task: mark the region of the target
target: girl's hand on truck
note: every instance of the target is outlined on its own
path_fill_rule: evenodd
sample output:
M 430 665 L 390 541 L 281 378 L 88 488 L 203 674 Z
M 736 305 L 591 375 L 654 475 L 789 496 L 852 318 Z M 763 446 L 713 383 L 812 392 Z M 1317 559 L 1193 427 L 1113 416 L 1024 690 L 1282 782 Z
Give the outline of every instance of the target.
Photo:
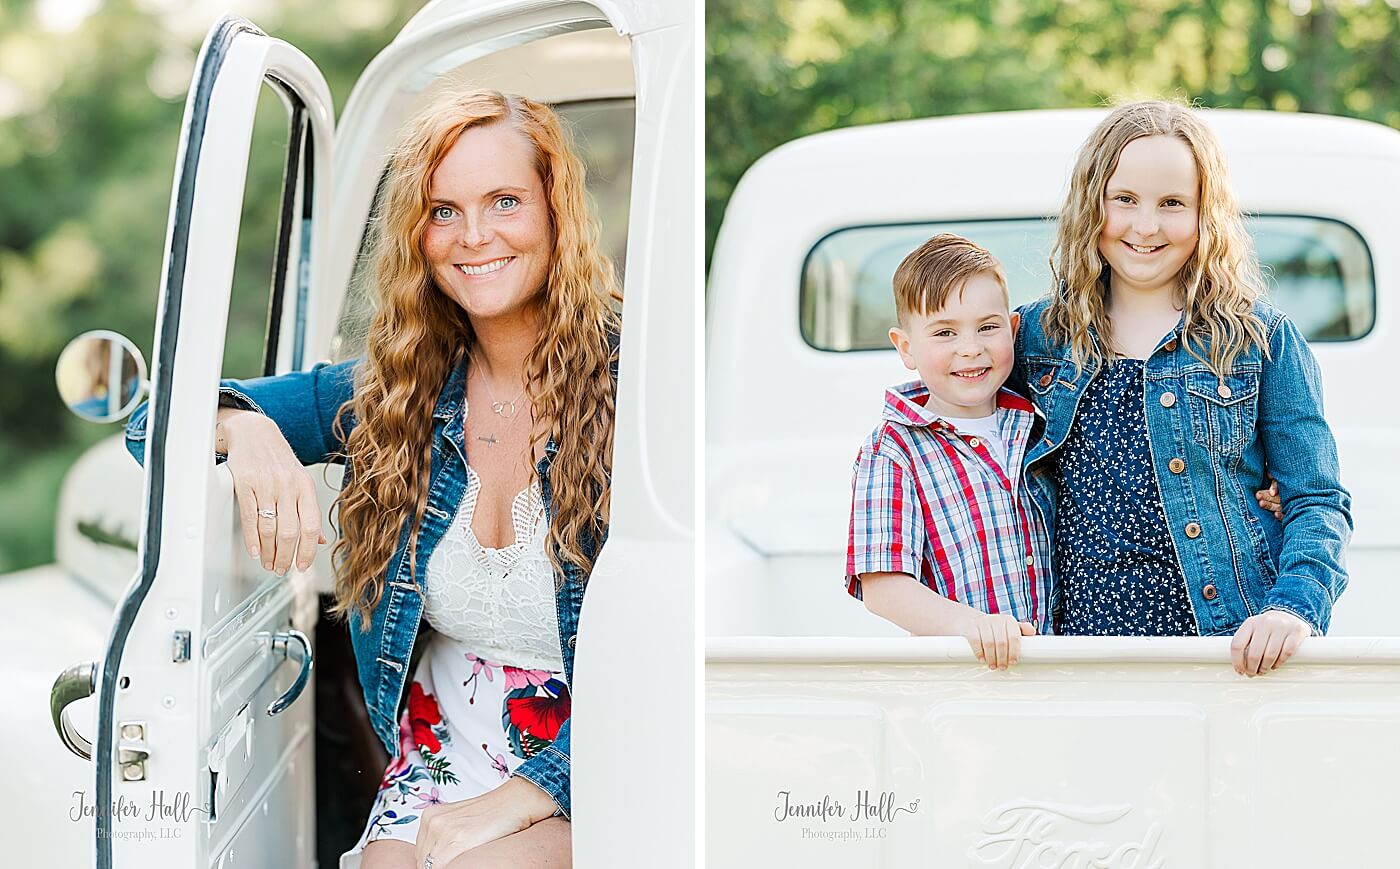
M 1262 675 L 1280 667 L 1294 654 L 1304 639 L 1311 635 L 1311 627 L 1301 618 L 1282 610 L 1268 610 L 1246 620 L 1237 631 L 1231 643 L 1231 658 L 1236 673 L 1250 677 Z

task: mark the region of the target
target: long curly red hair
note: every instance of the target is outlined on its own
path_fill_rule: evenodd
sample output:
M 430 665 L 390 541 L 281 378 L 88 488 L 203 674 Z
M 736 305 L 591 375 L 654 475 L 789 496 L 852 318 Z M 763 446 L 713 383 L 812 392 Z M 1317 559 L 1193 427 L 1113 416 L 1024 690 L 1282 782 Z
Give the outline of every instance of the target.
M 365 630 L 384 590 L 386 568 L 408 526 L 412 572 L 416 576 L 418 534 L 426 505 L 434 405 L 449 374 L 476 340 L 465 312 L 438 288 L 421 245 L 430 212 L 429 180 L 464 130 L 497 123 L 514 125 L 533 145 L 554 228 L 554 246 L 546 283 L 541 290 L 542 330 L 526 361 L 527 390 L 537 422 L 530 455 L 542 437 L 551 436 L 558 448 L 551 465 L 552 510 L 548 549 L 558 577 L 562 562 L 574 563 L 588 576 L 593 561 L 579 543 L 584 539 L 600 540 L 608 522 L 614 410 L 613 365 L 621 295 L 611 262 L 600 252 L 598 227 L 587 206 L 584 165 L 572 150 L 555 112 L 541 103 L 492 91 L 444 93 L 407 123 L 389 161 L 373 256 L 379 303 L 368 333 L 366 360 L 358 369 L 354 400 L 342 407 L 335 423 L 343 433 L 345 413 L 353 413 L 356 423 L 344 446 L 350 470 L 337 504 L 341 535 L 332 552 L 337 576 L 334 615 L 356 614 Z

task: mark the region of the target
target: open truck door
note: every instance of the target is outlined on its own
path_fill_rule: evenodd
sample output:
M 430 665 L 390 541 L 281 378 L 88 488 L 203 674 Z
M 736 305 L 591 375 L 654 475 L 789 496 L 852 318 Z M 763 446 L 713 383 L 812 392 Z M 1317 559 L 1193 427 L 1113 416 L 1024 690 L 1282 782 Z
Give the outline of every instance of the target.
M 155 336 L 138 570 L 117 606 L 103 659 L 67 670 L 54 686 L 53 717 L 65 745 L 93 762 L 96 867 L 178 866 L 265 867 L 312 864 L 314 840 L 312 785 L 311 631 L 317 612 L 311 572 L 280 577 L 251 563 L 242 548 L 230 473 L 214 464 L 214 421 L 244 187 L 258 98 L 263 87 L 272 88 L 288 111 L 288 144 L 263 367 L 268 374 L 303 368 L 310 332 L 320 327 L 312 297 L 324 265 L 330 195 L 333 113 L 330 92 L 321 72 L 303 53 L 234 16 L 214 25 L 203 44 L 187 99 L 172 194 Z M 98 696 L 97 728 L 90 744 L 68 720 L 65 704 L 93 692 Z

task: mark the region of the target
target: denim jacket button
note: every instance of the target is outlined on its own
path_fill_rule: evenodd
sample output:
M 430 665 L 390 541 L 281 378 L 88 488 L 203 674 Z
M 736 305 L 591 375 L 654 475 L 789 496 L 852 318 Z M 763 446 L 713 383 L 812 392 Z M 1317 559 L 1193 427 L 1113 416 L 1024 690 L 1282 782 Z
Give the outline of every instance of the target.
M 1052 381 L 1052 375 L 1048 374 L 1044 374 L 1038 381 L 1041 388 L 1045 388 L 1049 386 Z
M 1218 592 L 1216 588 L 1213 584 L 1206 584 L 1202 589 L 1202 595 L 1206 601 L 1213 601 L 1218 596 Z
M 1223 399 L 1228 399 L 1232 396 L 1232 391 L 1228 385 L 1222 383 L 1218 386 L 1217 391 L 1218 395 Z
M 1201 526 L 1195 522 L 1188 522 L 1184 529 L 1185 533 L 1188 538 L 1194 539 L 1200 536 L 1201 532 Z
M 567 643 L 569 648 L 571 649 L 575 648 L 576 644 L 577 634 L 569 636 Z
M 1185 463 L 1181 458 L 1177 457 L 1178 458 L 1172 458 L 1169 462 L 1169 468 L 1172 474 L 1179 474 L 1183 472 L 1185 468 Z
M 1174 352 L 1177 348 L 1178 344 L 1177 340 L 1173 338 L 1163 345 L 1163 349 L 1169 352 Z
M 1161 405 L 1166 408 L 1169 408 L 1173 406 L 1176 400 L 1174 394 L 1170 392 L 1161 394 L 1159 401 Z

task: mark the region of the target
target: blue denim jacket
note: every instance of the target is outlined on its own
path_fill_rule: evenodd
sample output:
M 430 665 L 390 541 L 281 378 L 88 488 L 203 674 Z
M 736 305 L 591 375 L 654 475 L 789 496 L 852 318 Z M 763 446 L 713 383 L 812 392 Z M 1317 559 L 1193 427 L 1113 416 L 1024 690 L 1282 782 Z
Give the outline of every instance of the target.
M 1264 325 L 1269 357 L 1256 346 L 1241 354 L 1224 382 L 1182 346 L 1182 322 L 1158 344 L 1145 363 L 1145 410 L 1154 472 L 1200 635 L 1231 634 L 1249 617 L 1265 610 L 1283 610 L 1304 619 L 1318 635 L 1327 632 L 1333 604 L 1348 582 L 1343 559 L 1352 529 L 1349 493 L 1341 486 L 1336 442 L 1323 416 L 1320 370 L 1296 325 L 1274 307 L 1260 301 L 1253 309 Z M 1015 347 L 1016 363 L 1009 385 L 1029 396 L 1045 418 L 1045 431 L 1025 456 L 1029 491 L 1053 535 L 1056 494 L 1050 464 L 1068 436 L 1081 397 L 1099 369 L 1088 366 L 1077 374 L 1066 345 L 1051 344 L 1040 320 L 1050 301 L 1047 297 L 1022 307 Z M 1252 492 L 1264 486 L 1265 467 L 1279 484 L 1284 516 L 1282 523 L 1258 506 Z
M 459 507 L 467 484 L 463 412 L 466 359 L 452 369 L 435 405 L 428 499 L 417 543 L 416 574 L 410 578 L 407 552 L 411 522 L 404 522 L 397 549 L 389 563 L 383 597 L 372 613 L 367 633 L 357 615 L 351 617 L 350 631 L 359 677 L 372 726 L 393 759 L 400 755 L 398 716 L 424 606 L 422 593 L 428 561 Z M 259 411 L 274 420 L 303 465 L 342 460 L 343 443 L 334 436 L 331 425 L 340 406 L 352 398 L 355 361 L 318 365 L 309 371 L 241 381 L 222 381 L 219 404 Z M 549 794 L 564 817 L 570 815 L 570 721 L 566 720 L 551 745 L 519 765 L 513 774 L 528 779 Z M 562 577 L 556 576 L 556 598 L 561 650 L 566 680 L 572 685 L 575 642 L 585 583 L 580 567 L 566 563 Z M 143 404 L 131 418 L 126 433 L 128 450 L 144 463 L 147 405 Z M 547 517 L 552 518 L 552 490 L 548 471 L 558 447 L 551 438 L 537 467 Z M 579 544 L 588 555 L 595 555 L 607 534 L 598 540 L 582 539 Z M 344 419 L 346 437 L 353 428 L 354 419 L 348 412 Z

